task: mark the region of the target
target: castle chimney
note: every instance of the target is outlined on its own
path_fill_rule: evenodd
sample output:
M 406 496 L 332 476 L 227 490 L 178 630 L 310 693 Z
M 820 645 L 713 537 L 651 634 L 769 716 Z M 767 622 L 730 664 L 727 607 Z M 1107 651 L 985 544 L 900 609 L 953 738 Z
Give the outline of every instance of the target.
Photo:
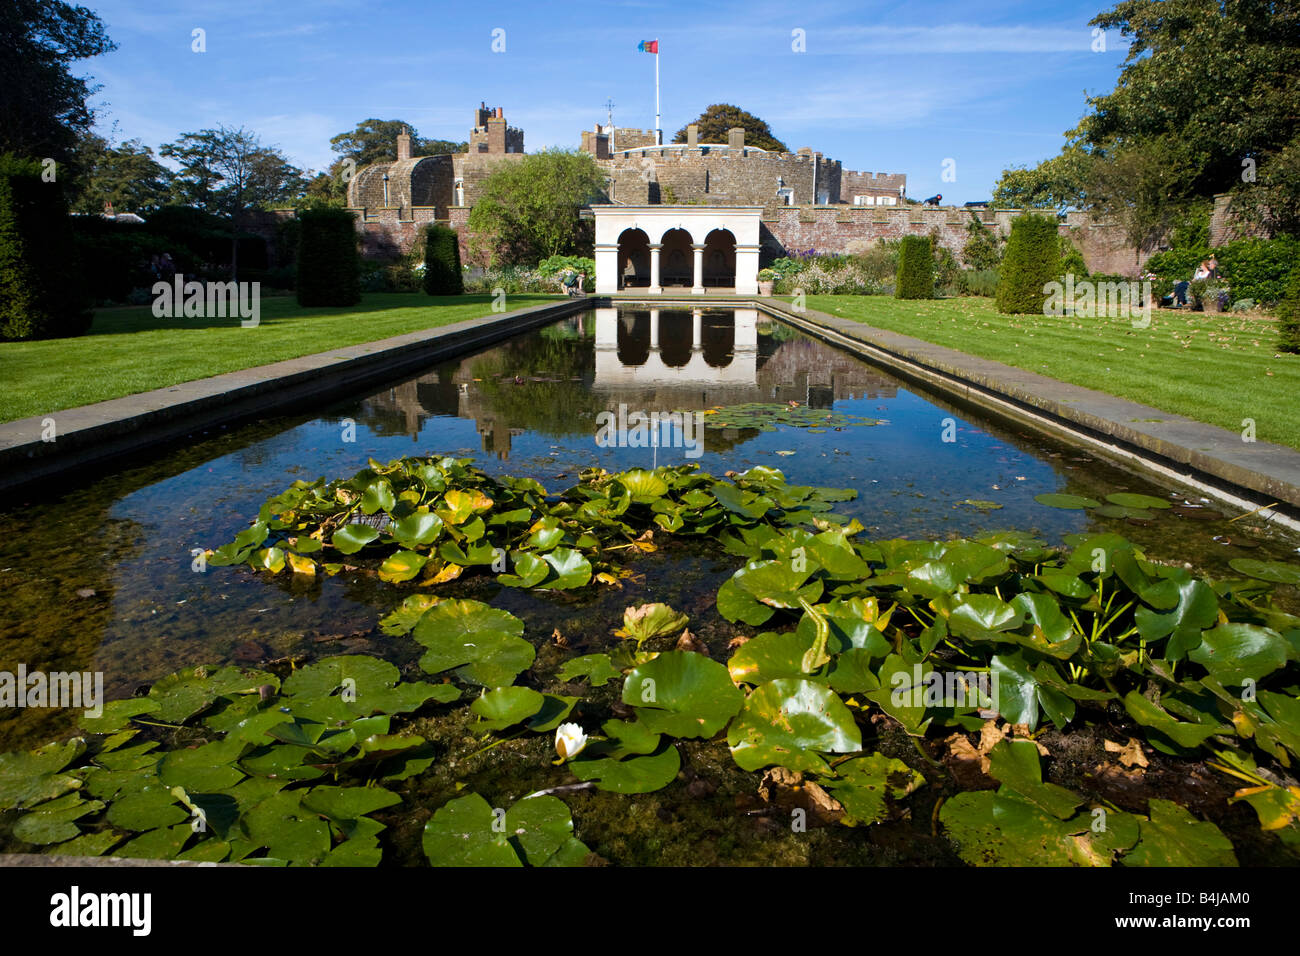
M 409 160 L 411 157 L 411 137 L 408 130 L 404 129 L 397 137 L 397 161 Z
M 745 130 L 741 127 L 733 127 L 728 130 L 728 146 L 730 149 L 737 150 L 743 149 L 745 142 Z
M 692 149 L 698 147 L 699 129 L 698 124 L 692 124 L 687 126 L 687 146 Z

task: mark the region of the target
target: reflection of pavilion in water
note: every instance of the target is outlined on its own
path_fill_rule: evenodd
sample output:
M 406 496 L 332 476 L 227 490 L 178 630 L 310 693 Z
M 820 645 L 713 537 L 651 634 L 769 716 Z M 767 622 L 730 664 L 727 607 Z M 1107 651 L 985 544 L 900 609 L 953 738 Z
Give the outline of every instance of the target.
M 820 341 L 799 334 L 753 309 L 634 309 L 596 308 L 594 378 L 589 372 L 576 380 L 550 380 L 555 386 L 587 393 L 593 407 L 614 410 L 623 402 L 631 410 L 691 410 L 750 402 L 796 402 L 817 408 L 830 408 L 836 400 L 892 397 L 898 392 L 895 381 L 855 358 Z M 501 364 L 520 354 L 517 347 L 498 346 L 406 381 L 363 401 L 362 418 L 371 429 L 382 435 L 408 434 L 417 443 L 426 420 L 437 415 L 474 420 L 484 453 L 508 459 L 513 439 L 535 426 L 509 410 L 496 407 L 496 396 L 474 377 L 474 363 Z M 576 415 L 562 423 L 565 435 L 591 435 L 596 427 L 592 416 Z M 589 326 L 575 325 L 579 337 Z
M 897 389 L 895 382 L 843 351 L 797 333 L 782 340 L 789 329 L 752 308 L 725 311 L 657 309 L 641 310 L 598 308 L 596 312 L 596 370 L 594 387 L 614 407 L 620 402 L 645 410 L 697 409 L 750 402 L 796 402 L 818 408 L 829 408 L 836 400 L 895 396 Z

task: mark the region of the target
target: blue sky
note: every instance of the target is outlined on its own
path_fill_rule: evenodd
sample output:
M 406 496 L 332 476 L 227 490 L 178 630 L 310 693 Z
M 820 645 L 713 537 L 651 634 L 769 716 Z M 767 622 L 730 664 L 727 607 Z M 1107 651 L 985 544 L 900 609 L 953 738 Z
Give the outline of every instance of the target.
M 1098 53 L 1088 21 L 1104 8 L 1102 2 L 842 3 L 831 0 L 661 3 L 633 0 L 564 3 L 316 2 L 229 0 L 82 0 L 104 20 L 118 51 L 80 64 L 101 85 L 99 128 L 119 140 L 138 138 L 154 148 L 184 132 L 223 124 L 250 127 L 302 168 L 323 169 L 334 158 L 327 140 L 368 117 L 406 119 L 424 136 L 465 140 L 479 101 L 503 107 L 510 124 L 524 129 L 526 149 L 578 145 L 581 130 L 606 121 L 604 102 L 612 98 L 617 126 L 654 126 L 654 58 L 635 49 L 641 39 L 659 38 L 664 139 L 714 102 L 732 102 L 762 117 L 792 150 L 807 145 L 855 170 L 905 172 L 914 199 L 940 192 L 955 203 L 986 198 L 1003 168 L 1053 156 L 1085 110 L 1085 96 L 1112 90 L 1125 54 L 1123 39 L 1113 30 Z M 206 53 L 191 51 L 193 29 L 206 30 Z M 956 182 L 942 181 L 945 159 L 955 160 Z M 504 52 L 493 52 L 494 30 L 504 30 Z M 795 30 L 803 30 L 806 52 L 793 51 Z

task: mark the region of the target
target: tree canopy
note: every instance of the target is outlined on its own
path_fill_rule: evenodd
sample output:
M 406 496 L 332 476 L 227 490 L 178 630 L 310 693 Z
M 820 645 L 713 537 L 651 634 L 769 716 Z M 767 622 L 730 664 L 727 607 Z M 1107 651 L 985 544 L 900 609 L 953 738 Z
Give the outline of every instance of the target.
M 186 133 L 173 142 L 161 147 L 160 154 L 177 162 L 181 168 L 173 179 L 173 197 L 176 202 L 216 214 L 234 215 L 246 208 L 291 200 L 302 192 L 304 187 L 300 172 L 277 149 L 263 146 L 256 134 L 243 128 L 223 127 Z
M 172 172 L 156 161 L 152 150 L 136 138 L 113 146 L 106 138 L 88 132 L 79 138 L 74 159 L 75 174 L 69 200 L 73 212 L 95 214 L 101 212 L 106 204 L 111 204 L 117 212 L 132 212 L 146 215 L 167 203 L 171 188 Z
M 495 236 L 495 248 L 483 249 L 479 238 L 478 251 L 493 259 L 500 258 L 509 263 L 534 264 L 553 255 L 591 255 L 592 226 L 579 217 L 582 209 L 605 195 L 607 176 L 589 153 L 554 148 L 523 156 L 517 161 L 501 162 L 485 180 L 469 217 L 469 229 L 478 236 Z
M 5 0 L 0 6 L 0 98 L 0 151 L 37 158 L 71 159 L 78 135 L 90 129 L 94 114 L 86 101 L 97 89 L 85 78 L 72 75 L 71 66 L 75 61 L 103 54 L 116 48 L 104 33 L 104 25 L 90 10 L 55 0 Z
M 704 143 L 726 143 L 728 130 L 734 127 L 744 128 L 746 145 L 778 152 L 789 152 L 787 146 L 773 135 L 767 123 L 753 114 L 730 104 L 715 104 L 710 106 L 692 123 L 699 126 L 699 142 Z M 672 140 L 676 143 L 686 143 L 688 124 L 680 129 Z
M 292 166 L 278 150 L 263 146 L 256 134 L 243 128 L 222 127 L 183 134 L 179 139 L 161 148 L 161 154 L 178 162 L 182 167 L 173 180 L 173 193 L 182 204 L 229 217 L 231 223 L 232 277 L 238 279 L 238 244 L 236 239 L 242 216 L 247 209 L 290 200 L 301 196 L 305 187 L 300 170 Z
M 1060 212 L 1081 206 L 1084 200 L 1084 177 L 1088 155 L 1077 146 L 1069 146 L 1059 155 L 1046 160 L 1032 168 L 1018 167 L 1005 169 L 993 192 L 993 204 L 1004 207 L 1050 209 Z
M 1094 27 L 1119 30 L 1131 43 L 1114 91 L 1088 99 L 1089 111 L 1070 133 L 1066 150 L 1033 170 L 1007 170 L 998 185 L 998 200 L 1061 208 L 1072 201 L 1108 213 L 1123 222 L 1134 242 L 1150 242 L 1215 194 L 1232 193 L 1237 211 L 1278 231 L 1300 230 L 1300 6 L 1292 0 L 1125 0 L 1092 20 Z
M 334 136 L 330 141 L 331 149 L 338 154 L 341 160 L 352 159 L 358 169 L 367 165 L 396 161 L 396 138 L 404 130 L 410 131 L 412 139 L 412 156 L 422 156 L 464 152 L 468 147 L 467 142 L 457 142 L 438 139 L 426 139 L 420 136 L 413 125 L 399 119 L 381 120 L 372 118 L 360 121 L 354 129 Z

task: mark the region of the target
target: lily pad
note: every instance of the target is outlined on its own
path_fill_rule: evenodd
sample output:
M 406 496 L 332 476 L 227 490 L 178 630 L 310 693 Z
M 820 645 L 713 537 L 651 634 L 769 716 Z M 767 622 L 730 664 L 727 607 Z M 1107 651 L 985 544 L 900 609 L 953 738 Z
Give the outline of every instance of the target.
M 407 550 L 400 550 L 390 555 L 383 561 L 378 570 L 378 574 L 381 580 L 390 583 L 401 583 L 412 579 L 421 571 L 429 559 L 427 555 L 423 555 Z
M 570 812 L 563 802 L 552 796 L 528 797 L 516 803 L 506 812 L 496 810 L 480 795 L 471 793 L 452 800 L 435 812 L 424 828 L 422 841 L 425 854 L 433 866 L 512 867 L 544 865 L 568 846 L 573 838 L 573 825 Z
M 1287 664 L 1289 646 L 1283 637 L 1272 629 L 1244 623 L 1226 623 L 1202 633 L 1200 644 L 1187 654 L 1190 659 L 1202 665 L 1221 683 L 1228 686 L 1240 686 L 1249 680 L 1257 681 Z
M 638 645 L 655 638 L 679 633 L 687 624 L 689 620 L 687 616 L 662 603 L 651 603 L 625 609 L 622 628 L 617 632 L 618 636 L 627 639 L 634 639 Z
M 623 703 L 636 707 L 640 722 L 654 732 L 670 734 L 678 738 L 711 737 L 723 728 L 741 707 L 743 696 L 732 682 L 726 667 L 694 652 L 670 651 L 661 654 L 632 671 L 625 680 L 622 696 Z
M 1040 504 L 1050 507 L 1068 510 L 1080 510 L 1100 507 L 1102 503 L 1091 498 L 1068 494 L 1047 493 L 1034 496 L 1034 500 Z
M 945 832 L 965 862 L 977 866 L 1111 866 L 1117 854 L 1132 846 L 1138 838 L 1138 823 L 1131 815 L 1116 811 L 1106 814 L 1104 829 L 1095 829 L 1094 817 L 1082 814 L 1065 822 L 1033 804 L 1003 792 L 976 791 L 958 793 L 943 804 L 939 817 Z
M 557 679 L 563 681 L 572 681 L 586 677 L 592 687 L 601 687 L 610 680 L 621 676 L 621 671 L 613 665 L 609 655 L 602 653 L 596 653 L 581 656 L 567 661 L 557 674 Z
M 1300 567 L 1276 561 L 1263 561 L 1245 558 L 1236 558 L 1229 561 L 1229 566 L 1239 573 L 1260 580 L 1281 584 L 1300 585 Z
M 1199 821 L 1185 809 L 1172 801 L 1154 798 L 1149 801 L 1150 817 L 1140 822 L 1141 837 L 1136 847 L 1122 859 L 1126 866 L 1193 867 L 1235 867 L 1237 862 L 1231 843 L 1213 823 Z
M 1165 510 L 1172 508 L 1172 503 L 1165 499 L 1144 494 L 1121 492 L 1106 495 L 1106 501 L 1114 505 L 1130 509 L 1146 510 L 1150 509 Z
M 486 733 L 500 730 L 521 722 L 541 711 L 545 699 L 544 695 L 533 689 L 522 687 L 502 687 L 476 698 L 470 705 L 470 711 L 480 718 L 474 725 L 475 732 Z
M 568 765 L 572 773 L 580 780 L 594 782 L 599 789 L 625 794 L 649 793 L 663 788 L 674 781 L 680 769 L 680 755 L 675 745 L 666 740 L 659 743 L 655 751 L 649 754 L 628 756 L 618 759 L 613 757 L 578 759 Z
M 842 822 L 850 826 L 868 825 L 884 819 L 888 811 L 887 799 L 900 800 L 925 784 L 924 777 L 900 760 L 877 753 L 868 756 L 853 758 L 836 765 L 834 778 L 821 778 L 820 782 L 844 808 L 845 814 Z
M 827 773 L 829 769 L 821 754 L 854 752 L 861 749 L 861 736 L 851 712 L 829 687 L 803 679 L 778 679 L 762 685 L 750 694 L 728 732 L 728 741 L 734 760 L 743 770 L 754 771 L 775 764 L 791 770 Z
M 591 580 L 592 570 L 590 561 L 578 551 L 566 548 L 556 548 L 542 556 L 549 569 L 548 577 L 544 579 L 541 587 L 552 589 L 571 589 L 585 586 Z
M 420 660 L 421 668 L 435 674 L 454 668 L 462 668 L 460 672 L 467 680 L 489 687 L 509 685 L 517 675 L 532 664 L 535 654 L 534 646 L 517 636 L 523 631 L 523 622 L 509 613 L 472 600 L 454 600 L 443 602 L 426 612 L 414 628 L 412 637 L 429 649 Z

